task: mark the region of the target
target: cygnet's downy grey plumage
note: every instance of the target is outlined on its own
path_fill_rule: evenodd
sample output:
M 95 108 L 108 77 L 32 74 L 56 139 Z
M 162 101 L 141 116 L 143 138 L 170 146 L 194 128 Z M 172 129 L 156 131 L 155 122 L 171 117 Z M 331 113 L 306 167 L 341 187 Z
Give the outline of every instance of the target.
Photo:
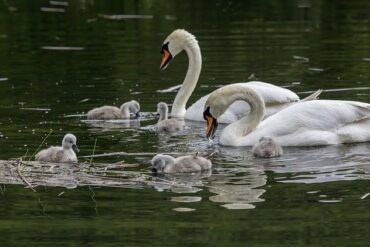
M 132 100 L 123 104 L 122 104 L 120 108 L 113 106 L 104 106 L 92 109 L 87 114 L 87 119 L 90 120 L 105 120 L 124 119 L 129 119 L 130 117 L 130 113 L 131 113 L 135 114 L 138 118 L 140 109 L 140 105 L 137 101 L 133 100 Z
M 38 161 L 52 162 L 63 163 L 76 163 L 78 162 L 76 154 L 80 151 L 79 150 L 76 143 L 77 140 L 75 135 L 71 134 L 66 134 L 63 139 L 61 147 L 57 146 L 52 146 L 46 149 L 42 150 L 35 155 L 35 160 Z
M 198 172 L 211 169 L 212 165 L 211 161 L 205 158 L 194 155 L 182 156 L 177 158 L 167 155 L 159 154 L 154 156 L 151 162 L 152 164 L 152 171 L 160 173 L 183 173 Z
M 163 132 L 174 132 L 183 130 L 184 125 L 182 124 L 184 123 L 176 119 L 168 119 L 168 106 L 166 103 L 162 102 L 161 102 L 157 104 L 157 111 L 159 114 L 159 120 L 157 124 L 158 131 Z
M 268 158 L 278 157 L 282 155 L 283 153 L 283 151 L 279 144 L 276 143 L 272 138 L 268 137 L 262 137 L 257 144 L 254 145 L 252 149 L 253 154 L 255 157 Z

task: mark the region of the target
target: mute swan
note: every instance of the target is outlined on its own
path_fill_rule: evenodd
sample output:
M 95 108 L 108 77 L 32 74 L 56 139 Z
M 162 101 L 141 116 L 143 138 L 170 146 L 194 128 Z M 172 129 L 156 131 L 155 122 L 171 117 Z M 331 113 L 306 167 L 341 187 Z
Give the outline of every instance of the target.
M 268 137 L 262 137 L 257 144 L 254 145 L 252 149 L 252 152 L 255 157 L 267 158 L 278 157 L 282 155 L 283 151 L 282 149 L 272 138 Z
M 165 40 L 161 49 L 162 59 L 160 65 L 161 70 L 166 69 L 171 60 L 182 51 L 185 50 L 189 60 L 189 64 L 185 79 L 173 102 L 171 116 L 196 121 L 204 121 L 202 114 L 204 104 L 208 98 L 209 94 L 201 98 L 186 110 L 186 106 L 187 102 L 195 88 L 198 81 L 202 65 L 202 59 L 200 49 L 198 42 L 194 36 L 185 30 L 177 29 L 170 34 Z M 299 97 L 293 92 L 287 89 L 283 88 L 267 83 L 255 81 L 243 83 L 237 83 L 238 85 L 251 87 L 261 95 L 265 102 L 266 106 L 266 113 L 265 118 L 294 103 L 299 101 Z M 231 123 L 239 119 L 249 111 L 249 105 L 242 101 L 237 101 L 233 105 L 223 113 L 218 120 L 221 123 Z M 304 100 L 310 100 L 315 99 L 322 91 L 318 91 L 313 94 Z
M 66 134 L 63 139 L 62 143 L 62 147 L 60 147 L 52 146 L 46 149 L 42 150 L 35 155 L 35 160 L 38 161 L 52 162 L 71 163 L 76 163 L 78 162 L 76 154 L 76 153 L 80 152 L 76 144 L 76 136 L 72 134 Z
M 157 124 L 158 131 L 165 132 L 174 132 L 179 131 L 183 129 L 183 123 L 176 119 L 168 119 L 168 106 L 166 103 L 162 102 L 161 102 L 157 104 L 157 111 L 159 114 L 160 115 L 159 120 Z
M 156 172 L 171 173 L 182 173 L 197 172 L 211 169 L 212 165 L 211 161 L 205 158 L 194 155 L 182 156 L 177 158 L 167 155 L 159 154 L 154 156 L 151 162 L 152 164 L 152 171 L 156 173 Z
M 140 105 L 137 101 L 133 100 L 130 101 L 123 104 L 122 104 L 120 108 L 118 108 L 114 106 L 104 106 L 92 109 L 87 114 L 87 119 L 90 120 L 104 120 L 121 119 L 125 119 L 130 118 L 130 113 L 134 113 L 137 117 L 139 116 L 140 106 Z
M 207 120 L 207 138 L 214 136 L 217 126 L 217 120 L 227 109 L 231 104 L 237 100 L 242 100 L 248 103 L 251 109 L 248 115 L 225 127 L 220 136 L 220 144 L 228 146 L 251 146 L 256 144 L 261 137 L 266 136 L 273 138 L 280 146 L 306 146 L 361 142 L 370 141 L 370 104 L 360 102 L 348 101 L 326 100 L 319 100 L 303 102 L 288 107 L 264 120 L 263 119 L 265 112 L 265 105 L 263 100 L 259 93 L 250 88 L 237 85 L 228 85 L 213 92 L 208 99 L 205 105 L 203 117 Z

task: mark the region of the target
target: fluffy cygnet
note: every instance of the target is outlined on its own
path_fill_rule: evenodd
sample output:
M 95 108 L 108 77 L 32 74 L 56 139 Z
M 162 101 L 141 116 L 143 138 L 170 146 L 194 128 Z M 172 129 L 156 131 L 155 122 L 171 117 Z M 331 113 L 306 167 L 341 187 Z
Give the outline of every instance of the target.
M 140 109 L 140 105 L 136 100 L 132 100 L 123 104 L 122 104 L 120 108 L 118 108 L 114 106 L 104 106 L 92 109 L 87 114 L 87 119 L 90 120 L 103 120 L 122 119 L 129 119 L 130 117 L 130 113 L 131 113 L 135 114 L 138 118 Z
M 211 161 L 205 158 L 194 155 L 182 156 L 177 158 L 167 155 L 159 154 L 154 156 L 151 162 L 152 164 L 152 172 L 175 173 L 180 173 L 199 172 L 204 170 L 208 170 L 212 168 L 212 164 Z
M 276 143 L 272 138 L 268 137 L 262 137 L 257 144 L 254 145 L 252 149 L 253 155 L 256 157 L 267 158 L 278 157 L 282 155 L 283 153 L 283 151 L 279 144 Z
M 52 146 L 46 149 L 42 150 L 35 155 L 35 160 L 38 161 L 52 162 L 69 163 L 76 163 L 78 162 L 76 154 L 76 153 L 80 152 L 76 144 L 76 136 L 72 134 L 66 134 L 63 139 L 62 143 L 62 147 L 60 147 Z
M 174 132 L 178 131 L 183 130 L 183 122 L 180 121 L 176 119 L 168 119 L 168 106 L 166 103 L 162 102 L 161 102 L 157 104 L 157 111 L 159 114 L 159 119 L 157 125 L 158 131 L 165 132 Z

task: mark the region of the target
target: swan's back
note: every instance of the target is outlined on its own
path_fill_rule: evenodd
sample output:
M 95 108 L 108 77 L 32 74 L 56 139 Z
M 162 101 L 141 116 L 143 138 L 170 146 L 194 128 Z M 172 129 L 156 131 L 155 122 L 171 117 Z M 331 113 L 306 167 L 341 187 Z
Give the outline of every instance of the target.
M 270 125 L 275 122 L 286 123 L 286 126 L 279 126 L 283 129 L 288 129 L 294 126 L 296 128 L 302 128 L 324 130 L 334 129 L 349 124 L 353 123 L 361 119 L 370 117 L 370 104 L 360 102 L 348 101 L 326 100 L 318 100 L 314 101 L 303 102 L 292 106 L 283 110 L 278 114 L 274 115 L 262 122 L 258 128 Z M 288 118 L 290 122 L 286 122 Z
M 190 156 L 182 156 L 175 159 L 175 163 L 173 165 L 165 167 L 164 171 L 170 173 L 182 173 L 197 172 L 211 169 L 212 165 L 211 161 L 207 159 L 202 157 L 194 156 L 188 155 Z
M 266 107 L 266 111 L 265 118 L 272 115 L 293 103 L 299 101 L 299 97 L 293 92 L 287 89 L 273 85 L 268 83 L 257 81 L 250 81 L 252 82 L 238 83 L 234 83 L 239 86 L 251 88 L 261 95 L 265 103 Z M 250 109 L 249 105 L 243 101 L 235 101 L 227 110 L 218 120 L 219 123 L 230 123 L 234 122 L 249 113 Z M 203 116 L 204 105 L 208 98 L 210 94 L 204 96 L 187 109 L 185 116 L 185 119 L 196 121 L 204 121 Z
M 92 120 L 103 120 L 120 119 L 121 117 L 121 112 L 119 108 L 112 106 L 104 106 L 96 108 L 95 108 L 91 110 L 87 113 L 87 119 Z
M 360 102 L 348 101 L 324 100 L 317 100 L 315 101 L 302 102 L 291 106 L 266 119 L 251 133 L 241 138 L 239 142 L 243 145 L 254 145 L 261 136 L 272 136 L 281 146 L 300 146 L 323 145 L 370 141 L 370 104 Z

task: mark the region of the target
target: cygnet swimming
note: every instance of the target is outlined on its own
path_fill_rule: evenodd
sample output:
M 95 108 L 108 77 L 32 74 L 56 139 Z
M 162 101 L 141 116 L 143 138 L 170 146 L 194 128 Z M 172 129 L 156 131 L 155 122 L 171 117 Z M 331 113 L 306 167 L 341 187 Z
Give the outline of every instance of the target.
M 279 144 L 276 143 L 272 138 L 268 137 L 262 137 L 257 144 L 254 145 L 252 149 L 253 155 L 256 157 L 267 158 L 278 157 L 282 155 L 283 153 L 283 151 Z
M 35 160 L 38 161 L 68 163 L 76 163 L 78 162 L 76 154 L 76 153 L 80 152 L 76 144 L 76 136 L 72 134 L 66 134 L 63 139 L 62 143 L 62 147 L 56 146 L 52 146 L 46 149 L 42 150 L 35 155 Z
M 130 113 L 131 113 L 135 114 L 138 118 L 140 109 L 140 105 L 137 101 L 133 100 L 132 100 L 123 104 L 122 104 L 120 108 L 113 106 L 104 106 L 92 109 L 87 114 L 87 119 L 90 120 L 103 120 L 122 119 L 129 119 L 130 117 Z
M 161 102 L 157 104 L 157 111 L 159 114 L 159 119 L 157 125 L 158 131 L 163 132 L 174 132 L 183 130 L 184 127 L 183 122 L 180 121 L 176 119 L 168 119 L 168 106 L 166 103 L 162 102 Z
M 158 154 L 154 156 L 151 162 L 152 164 L 152 170 L 155 174 L 156 172 L 169 173 L 182 173 L 199 172 L 204 170 L 208 170 L 212 168 L 212 164 L 211 161 L 205 158 L 194 155 L 183 156 L 176 158 L 168 155 Z

